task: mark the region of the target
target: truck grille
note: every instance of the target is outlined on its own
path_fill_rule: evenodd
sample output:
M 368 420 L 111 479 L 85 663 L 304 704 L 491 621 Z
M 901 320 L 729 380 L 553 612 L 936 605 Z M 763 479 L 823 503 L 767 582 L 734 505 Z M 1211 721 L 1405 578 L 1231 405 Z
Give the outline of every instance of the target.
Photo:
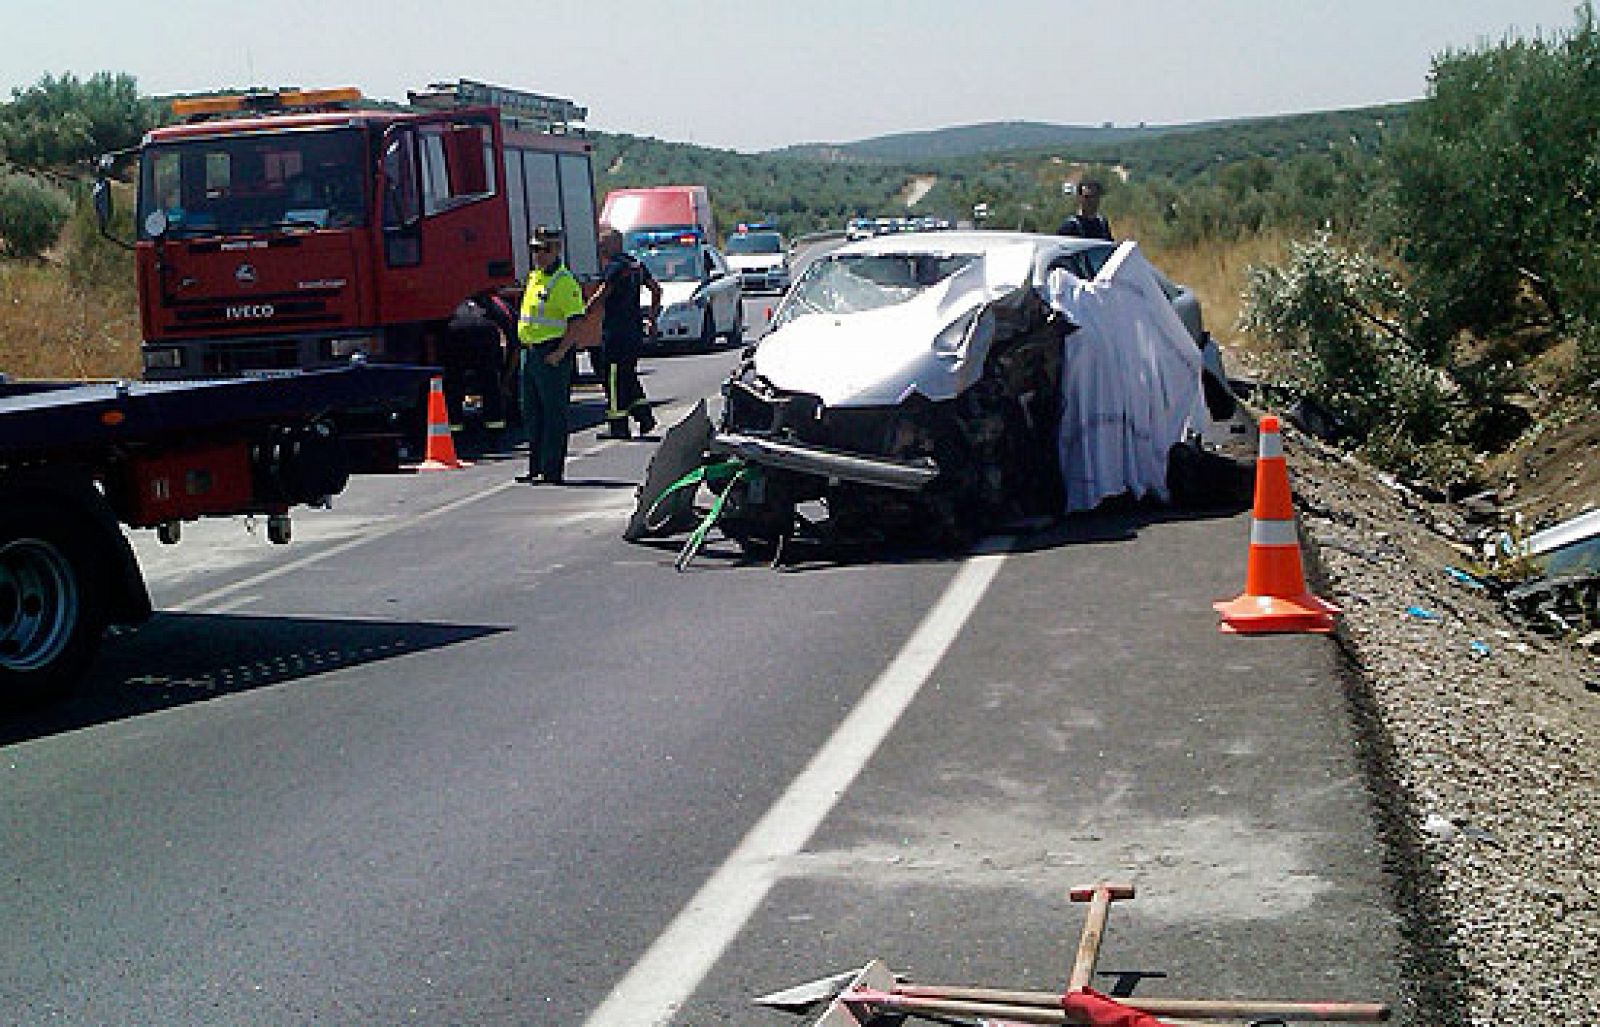
M 227 346 L 207 347 L 202 354 L 202 373 L 207 376 L 228 376 L 246 372 L 259 371 L 296 370 L 302 366 L 297 341 L 290 340 L 282 343 L 262 343 L 243 346 Z

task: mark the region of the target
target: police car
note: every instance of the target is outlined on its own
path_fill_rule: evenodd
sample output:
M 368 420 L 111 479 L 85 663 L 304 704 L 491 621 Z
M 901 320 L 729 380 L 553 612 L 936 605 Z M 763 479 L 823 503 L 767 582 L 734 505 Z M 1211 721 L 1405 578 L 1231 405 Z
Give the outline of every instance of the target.
M 739 278 L 719 251 L 706 243 L 697 229 L 655 232 L 643 231 L 629 234 L 630 251 L 647 266 L 662 288 L 662 306 L 653 337 L 646 342 L 653 347 L 693 344 L 705 349 L 713 348 L 719 336 L 731 344 L 739 344 L 743 333 L 742 291 Z
M 728 263 L 738 275 L 744 288 L 753 292 L 782 292 L 788 288 L 790 277 L 786 244 L 783 235 L 768 225 L 743 225 L 727 239 L 726 252 Z

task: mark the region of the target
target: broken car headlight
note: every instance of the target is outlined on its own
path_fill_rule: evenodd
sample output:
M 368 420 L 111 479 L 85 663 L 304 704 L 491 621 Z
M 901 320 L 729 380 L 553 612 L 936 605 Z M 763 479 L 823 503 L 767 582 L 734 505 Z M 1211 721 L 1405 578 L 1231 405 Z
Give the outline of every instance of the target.
M 994 332 L 994 316 L 990 308 L 986 306 L 968 311 L 947 325 L 933 340 L 933 350 L 938 356 L 961 357 L 973 342 L 985 347 L 992 340 Z

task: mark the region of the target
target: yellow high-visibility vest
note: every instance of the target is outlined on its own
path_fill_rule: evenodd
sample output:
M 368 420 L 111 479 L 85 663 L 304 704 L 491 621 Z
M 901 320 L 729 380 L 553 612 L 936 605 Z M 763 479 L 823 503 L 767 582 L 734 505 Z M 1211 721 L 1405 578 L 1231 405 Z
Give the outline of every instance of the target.
M 562 337 L 565 333 L 568 319 L 582 313 L 584 304 L 577 280 L 564 265 L 559 265 L 550 273 L 536 266 L 529 276 L 521 307 L 518 329 L 518 340 L 525 345 L 536 345 Z

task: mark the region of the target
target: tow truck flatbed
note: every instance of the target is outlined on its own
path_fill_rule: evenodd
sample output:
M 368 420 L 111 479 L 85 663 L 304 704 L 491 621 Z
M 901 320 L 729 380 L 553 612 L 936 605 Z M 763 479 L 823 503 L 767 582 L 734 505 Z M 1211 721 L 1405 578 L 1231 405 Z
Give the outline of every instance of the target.
M 213 430 L 230 430 L 327 416 L 336 411 L 411 404 L 409 398 L 422 395 L 433 368 L 392 365 L 363 365 L 278 376 L 174 382 L 113 382 L 81 383 L 0 380 L 0 464 L 12 459 L 79 454 L 108 447 L 166 440 L 177 434 L 198 438 Z
M 394 365 L 356 365 L 276 376 L 192 381 L 74 383 L 0 380 L 0 709 L 60 696 L 85 675 L 107 625 L 137 625 L 152 613 L 147 589 L 121 525 L 156 529 L 162 542 L 178 542 L 182 523 L 211 515 L 263 514 L 271 542 L 286 543 L 290 537 L 289 510 L 296 505 L 322 503 L 345 488 L 352 468 L 348 443 L 367 440 L 341 435 L 341 422 L 350 416 L 387 419 L 401 426 L 419 406 L 434 368 Z

